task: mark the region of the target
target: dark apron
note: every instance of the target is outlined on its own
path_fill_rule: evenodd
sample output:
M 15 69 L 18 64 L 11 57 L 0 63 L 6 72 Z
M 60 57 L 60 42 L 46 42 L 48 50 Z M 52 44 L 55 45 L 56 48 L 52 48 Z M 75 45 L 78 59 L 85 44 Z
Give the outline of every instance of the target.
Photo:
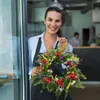
M 42 90 L 41 92 L 41 85 L 39 85 L 33 86 L 32 84 L 31 89 L 31 100 L 56 100 L 55 94 L 47 91 L 48 90 Z M 51 68 L 53 71 L 54 72 L 53 75 L 62 75 L 63 71 L 64 73 L 64 68 L 63 70 L 61 64 L 53 64 L 52 63 Z M 39 64 L 37 62 L 37 56 L 39 53 L 41 46 L 41 36 L 38 41 L 38 42 L 35 54 L 33 61 L 33 66 L 39 66 Z M 64 93 L 62 93 L 62 94 L 59 98 L 58 100 L 64 100 Z M 72 100 L 71 96 L 70 95 L 69 93 L 66 99 L 67 100 Z M 58 41 L 57 43 L 55 48 L 57 48 Z

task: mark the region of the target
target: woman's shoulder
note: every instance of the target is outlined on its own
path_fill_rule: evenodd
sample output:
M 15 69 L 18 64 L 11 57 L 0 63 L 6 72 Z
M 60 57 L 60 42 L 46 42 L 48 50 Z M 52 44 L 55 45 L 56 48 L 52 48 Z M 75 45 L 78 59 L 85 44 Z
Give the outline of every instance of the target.
M 29 38 L 28 41 L 31 42 L 32 40 L 32 43 L 35 39 L 35 41 L 39 39 L 41 37 L 43 37 L 44 33 L 44 31 L 42 34 L 34 36 Z
M 38 38 L 42 36 L 41 35 L 37 35 L 37 36 L 30 37 L 28 40 L 29 42 L 34 41 L 40 39 Z
M 37 36 L 30 37 L 28 40 L 28 47 L 31 47 L 29 48 L 34 49 L 36 46 L 38 42 L 39 38 L 40 36 L 41 38 L 41 35 L 37 35 Z

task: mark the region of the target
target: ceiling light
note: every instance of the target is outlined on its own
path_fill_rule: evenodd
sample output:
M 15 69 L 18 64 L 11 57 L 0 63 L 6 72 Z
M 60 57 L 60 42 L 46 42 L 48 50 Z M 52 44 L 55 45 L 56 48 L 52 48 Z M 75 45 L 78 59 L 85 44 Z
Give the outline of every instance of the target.
M 61 9 L 62 10 L 63 10 L 63 6 L 59 3 L 58 2 L 57 0 L 53 0 L 55 1 L 49 6 L 55 6 Z

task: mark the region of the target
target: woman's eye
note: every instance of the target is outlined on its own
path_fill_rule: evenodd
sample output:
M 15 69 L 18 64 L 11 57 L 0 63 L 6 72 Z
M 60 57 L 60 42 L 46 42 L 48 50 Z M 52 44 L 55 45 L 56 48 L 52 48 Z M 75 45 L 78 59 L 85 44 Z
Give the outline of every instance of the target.
M 52 19 L 48 19 L 48 21 L 52 21 Z
M 60 22 L 60 20 L 56 20 L 56 22 Z

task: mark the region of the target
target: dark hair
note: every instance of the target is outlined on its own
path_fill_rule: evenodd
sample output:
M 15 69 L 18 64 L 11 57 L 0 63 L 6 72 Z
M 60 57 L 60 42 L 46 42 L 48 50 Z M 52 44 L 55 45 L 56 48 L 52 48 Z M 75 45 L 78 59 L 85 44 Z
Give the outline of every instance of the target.
M 47 13 L 50 11 L 55 11 L 61 14 L 62 18 L 62 25 L 63 23 L 63 11 L 59 8 L 55 6 L 54 6 L 47 8 L 47 9 L 45 13 L 45 17 L 44 17 L 46 20 Z M 62 35 L 60 29 L 59 30 L 57 33 L 58 37 L 61 37 Z
M 74 34 L 75 37 L 76 35 L 79 36 L 79 34 L 80 33 L 76 32 Z

